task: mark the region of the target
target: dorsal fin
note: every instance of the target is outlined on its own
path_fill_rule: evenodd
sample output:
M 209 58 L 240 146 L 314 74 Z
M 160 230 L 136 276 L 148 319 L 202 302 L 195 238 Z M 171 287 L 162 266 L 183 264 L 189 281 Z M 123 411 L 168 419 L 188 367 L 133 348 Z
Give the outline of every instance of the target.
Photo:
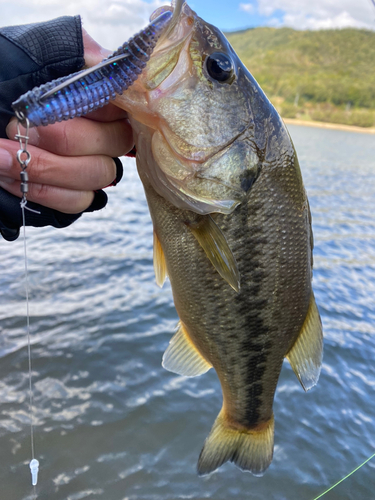
M 158 286 L 162 287 L 164 283 L 167 276 L 166 260 L 164 254 L 164 253 L 159 239 L 154 229 L 153 236 L 153 262 L 156 282 Z
M 192 377 L 200 375 L 208 371 L 212 366 L 209 362 L 204 359 L 191 340 L 181 320 L 178 325 L 178 329 L 176 333 L 172 338 L 163 356 L 162 366 L 169 371 L 185 376 Z
M 303 326 L 293 346 L 286 356 L 290 363 L 296 375 L 305 391 L 311 389 L 317 382 L 319 378 L 321 368 L 323 352 L 323 336 L 321 319 L 317 308 L 313 292 L 311 292 L 310 304 Z
M 240 276 L 236 261 L 224 235 L 211 216 L 207 215 L 201 218 L 197 223 L 186 223 L 205 252 L 210 261 L 218 272 L 236 292 L 239 292 L 240 284 Z

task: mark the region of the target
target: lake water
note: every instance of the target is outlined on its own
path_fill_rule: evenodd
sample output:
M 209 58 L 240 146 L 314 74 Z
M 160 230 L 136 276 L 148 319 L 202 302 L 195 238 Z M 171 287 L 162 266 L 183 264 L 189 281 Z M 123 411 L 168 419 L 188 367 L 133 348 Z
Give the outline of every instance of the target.
M 161 291 L 155 284 L 152 262 L 152 228 L 142 188 L 132 160 L 125 159 L 126 176 L 119 186 L 110 190 L 110 206 L 97 214 L 89 214 L 66 230 L 28 228 L 28 246 L 34 394 L 35 402 L 35 451 L 41 465 L 37 498 L 45 500 L 163 500 L 192 499 L 311 500 L 375 452 L 375 136 L 289 125 L 299 157 L 312 211 L 315 241 L 314 290 L 324 326 L 325 340 L 324 361 L 319 385 L 306 394 L 299 385 L 287 361 L 283 367 L 275 399 L 275 450 L 273 462 L 263 478 L 256 478 L 228 463 L 210 477 L 198 478 L 195 467 L 202 445 L 221 406 L 221 390 L 214 370 L 198 378 L 183 378 L 161 368 L 161 358 L 178 322 L 168 282 Z M 32 499 L 28 463 L 31 455 L 28 403 L 28 373 L 23 272 L 23 244 L 21 239 L 12 243 L 0 242 L 0 500 Z M 325 496 L 325 500 L 367 500 L 375 498 L 375 459 Z

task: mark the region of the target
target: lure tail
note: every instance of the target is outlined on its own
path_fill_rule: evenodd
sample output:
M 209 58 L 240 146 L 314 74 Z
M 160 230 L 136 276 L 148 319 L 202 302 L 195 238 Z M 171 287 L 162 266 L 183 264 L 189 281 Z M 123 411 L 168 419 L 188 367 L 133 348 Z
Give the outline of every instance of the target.
M 69 76 L 63 77 L 35 88 L 20 97 L 20 98 L 11 105 L 19 118 L 28 118 L 31 126 L 47 125 L 80 116 L 97 109 L 107 104 L 133 84 L 146 65 L 156 44 L 172 17 L 172 12 L 166 11 L 155 19 L 143 30 L 131 38 L 108 58 L 96 66 Z

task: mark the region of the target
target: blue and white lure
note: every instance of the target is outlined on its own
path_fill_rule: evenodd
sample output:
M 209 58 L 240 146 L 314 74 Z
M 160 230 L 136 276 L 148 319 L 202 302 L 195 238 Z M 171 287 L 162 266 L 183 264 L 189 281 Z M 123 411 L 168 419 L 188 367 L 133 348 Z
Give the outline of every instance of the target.
M 30 126 L 43 126 L 81 116 L 104 106 L 114 99 L 133 84 L 146 65 L 154 48 L 173 16 L 172 11 L 166 10 L 154 20 L 144 29 L 132 37 L 110 56 L 94 67 L 52 81 L 35 88 L 21 96 L 12 105 L 18 119 L 23 123 L 27 117 Z

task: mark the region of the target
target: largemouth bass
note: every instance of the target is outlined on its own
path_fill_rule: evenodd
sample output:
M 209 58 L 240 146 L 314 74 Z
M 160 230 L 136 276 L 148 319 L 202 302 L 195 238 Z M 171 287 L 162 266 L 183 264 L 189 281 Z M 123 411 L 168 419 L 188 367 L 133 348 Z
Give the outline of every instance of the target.
M 198 474 L 210 473 L 228 461 L 256 475 L 262 475 L 272 461 L 274 433 L 273 400 L 283 361 L 286 356 L 304 389 L 308 390 L 318 382 L 322 358 L 322 327 L 311 284 L 313 242 L 310 211 L 297 157 L 290 137 L 280 117 L 253 77 L 244 66 L 222 33 L 196 15 L 186 3 L 177 2 L 169 28 L 158 42 L 142 76 L 115 102 L 130 113 L 137 151 L 137 166 L 145 191 L 154 227 L 154 264 L 157 282 L 161 286 L 166 276 L 170 277 L 175 305 L 180 319 L 178 329 L 164 355 L 163 367 L 181 375 L 198 376 L 213 367 L 219 377 L 223 394 L 223 406 L 203 447 L 198 462 Z

